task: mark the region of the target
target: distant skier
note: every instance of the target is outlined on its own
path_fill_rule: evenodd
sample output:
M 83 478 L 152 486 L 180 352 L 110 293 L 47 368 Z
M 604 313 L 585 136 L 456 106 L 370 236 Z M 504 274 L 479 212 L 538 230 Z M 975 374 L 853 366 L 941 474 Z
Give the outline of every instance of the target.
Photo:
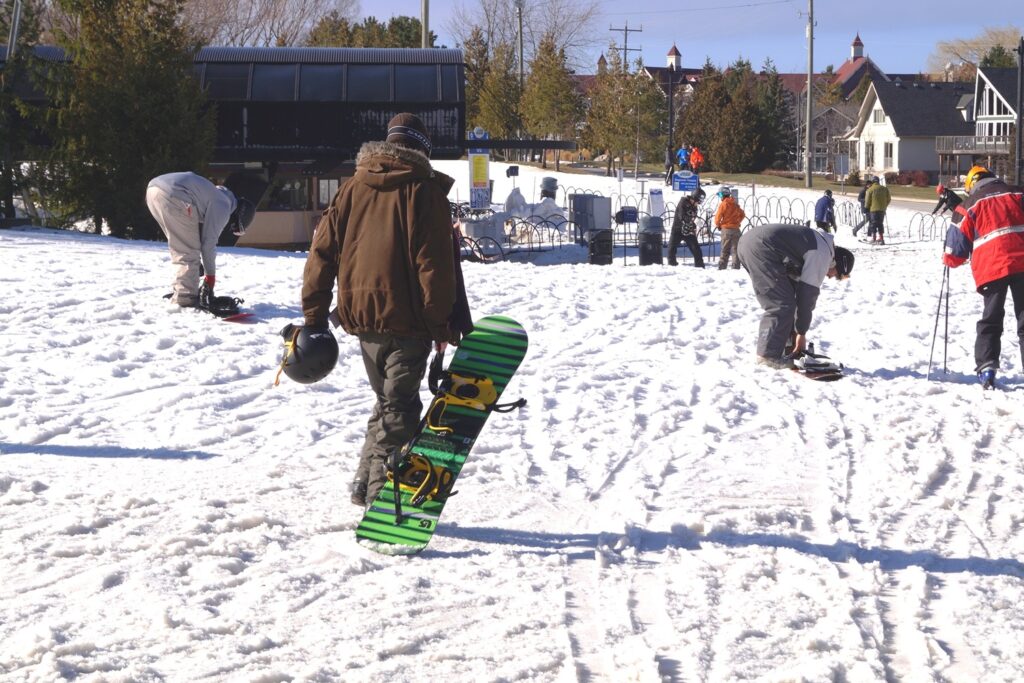
M 776 369 L 793 368 L 792 356 L 806 350 L 806 337 L 823 281 L 827 277 L 841 280 L 850 276 L 854 263 L 853 253 L 835 245 L 833 235 L 805 226 L 777 224 L 766 224 L 750 230 L 740 238 L 738 249 L 740 261 L 749 274 L 757 300 L 764 310 L 760 325 L 757 343 L 757 363 Z M 793 337 L 793 354 L 787 355 L 787 343 Z
M 817 227 L 828 232 L 834 232 L 836 228 L 834 212 L 834 207 L 835 203 L 833 197 L 832 189 L 826 189 L 823 195 L 817 201 L 815 207 L 815 220 Z
M 1008 290 L 1012 294 L 1022 360 L 1024 364 L 1024 188 L 1008 185 L 983 166 L 974 166 L 967 175 L 964 186 L 969 196 L 964 203 L 962 220 L 947 231 L 943 260 L 944 264 L 953 268 L 960 266 L 970 257 L 974 280 L 984 302 L 983 314 L 977 325 L 975 348 L 976 372 L 984 387 L 992 388 L 999 365 L 1005 303 Z
M 959 223 L 965 214 L 965 212 L 962 207 L 963 201 L 959 195 L 953 190 L 940 183 L 936 188 L 936 193 L 939 197 L 938 202 L 931 214 L 942 213 L 947 209 L 951 211 L 952 215 L 951 219 L 953 223 Z
M 875 176 L 865 195 L 865 207 L 870 216 L 868 232 L 872 245 L 885 245 L 884 236 L 886 210 L 891 201 L 891 195 L 887 187 L 881 184 L 879 178 Z
M 721 238 L 721 251 L 718 269 L 722 270 L 726 269 L 731 255 L 732 268 L 740 269 L 740 262 L 738 258 L 737 245 L 740 238 L 740 227 L 746 216 L 744 211 L 737 203 L 728 188 L 723 188 L 717 193 L 721 201 L 714 216 L 714 226 L 720 230 Z
M 704 156 L 698 147 L 695 144 L 690 151 L 690 156 L 689 160 L 691 169 L 694 173 L 698 173 L 705 160 Z
M 690 170 L 689 161 L 689 155 L 690 157 L 689 149 L 684 143 L 676 153 L 678 165 L 680 170 Z
M 852 233 L 855 237 L 859 231 L 870 222 L 870 215 L 867 209 L 866 202 L 866 194 L 871 185 L 871 176 L 865 176 L 864 180 L 864 184 L 857 196 L 857 201 L 862 213 L 862 219 L 853 228 Z
M 228 227 L 237 235 L 241 235 L 254 219 L 255 207 L 247 199 L 236 197 L 231 191 L 191 172 L 176 172 L 154 177 L 148 184 L 146 196 L 147 206 L 167 238 L 173 264 L 177 266 L 172 301 L 182 307 L 199 307 L 209 309 L 215 298 L 213 294 L 216 274 L 216 246 L 222 231 Z M 205 279 L 200 287 L 201 270 L 205 272 Z
M 703 189 L 697 188 L 691 193 L 681 198 L 678 202 L 673 220 L 668 251 L 668 263 L 672 266 L 677 265 L 677 251 L 680 244 L 685 244 L 693 257 L 695 267 L 705 268 L 701 247 L 696 235 L 696 222 L 700 204 L 706 195 Z

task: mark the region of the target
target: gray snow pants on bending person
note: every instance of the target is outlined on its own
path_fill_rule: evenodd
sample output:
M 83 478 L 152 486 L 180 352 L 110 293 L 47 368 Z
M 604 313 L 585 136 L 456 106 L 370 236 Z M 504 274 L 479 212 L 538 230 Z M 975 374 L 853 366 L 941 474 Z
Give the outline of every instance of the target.
M 197 214 L 190 206 L 170 196 L 163 189 L 151 186 L 147 189 L 146 198 L 147 206 L 166 236 L 171 255 L 172 264 L 176 266 L 172 301 L 182 306 L 194 306 L 198 301 L 198 295 L 201 273 L 201 230 Z
M 366 333 L 358 335 L 367 377 L 377 398 L 369 422 L 354 481 L 367 483 L 366 502 L 372 501 L 387 481 L 385 463 L 389 452 L 406 444 L 413 436 L 419 423 L 423 407 L 419 394 L 432 344 L 427 339 L 395 336 L 377 333 Z
M 757 345 L 757 355 L 766 358 L 778 359 L 784 356 L 786 346 L 794 329 L 797 306 L 796 284 L 787 274 L 780 254 L 764 241 L 764 232 L 753 227 L 741 236 L 737 250 L 740 261 L 750 276 L 756 297 L 764 312 L 760 324 Z

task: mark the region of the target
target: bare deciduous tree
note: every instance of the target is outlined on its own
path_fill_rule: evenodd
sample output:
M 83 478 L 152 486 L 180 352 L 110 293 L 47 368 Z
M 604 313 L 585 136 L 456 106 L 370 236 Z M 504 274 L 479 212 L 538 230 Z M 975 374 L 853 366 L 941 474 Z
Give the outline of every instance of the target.
M 542 37 L 546 35 L 553 37 L 556 49 L 566 52 L 567 66 L 572 69 L 591 68 L 587 61 L 587 50 L 606 39 L 604 35 L 599 35 L 593 26 L 601 10 L 599 0 L 524 0 L 522 14 L 525 61 L 532 60 Z M 518 52 L 518 13 L 514 3 L 507 0 L 478 0 L 478 5 L 470 8 L 457 3 L 453 19 L 444 26 L 460 45 L 466 43 L 475 27 L 479 27 L 489 45 L 505 44 L 514 46 Z
M 323 16 L 334 10 L 341 16 L 354 19 L 359 11 L 359 0 L 189 0 L 185 14 L 186 20 L 203 44 L 214 45 L 240 45 L 279 46 L 296 45 L 315 23 Z
M 999 28 L 988 27 L 980 35 L 970 38 L 939 42 L 928 61 L 928 69 L 939 74 L 956 68 L 961 64 L 968 64 L 974 67 L 978 66 L 983 58 L 994 46 L 999 45 L 1009 50 L 1015 48 L 1022 33 L 1018 27 L 1011 25 Z

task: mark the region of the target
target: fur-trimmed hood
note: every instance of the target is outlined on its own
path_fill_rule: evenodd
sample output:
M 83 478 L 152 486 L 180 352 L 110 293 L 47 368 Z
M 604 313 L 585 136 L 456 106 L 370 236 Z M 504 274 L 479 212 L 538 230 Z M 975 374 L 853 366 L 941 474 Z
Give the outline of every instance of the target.
M 431 167 L 429 158 L 422 152 L 388 142 L 374 141 L 363 144 L 357 156 L 355 178 L 376 189 L 390 189 L 413 180 L 427 180 L 432 179 L 439 184 L 446 195 L 454 183 L 453 179 Z

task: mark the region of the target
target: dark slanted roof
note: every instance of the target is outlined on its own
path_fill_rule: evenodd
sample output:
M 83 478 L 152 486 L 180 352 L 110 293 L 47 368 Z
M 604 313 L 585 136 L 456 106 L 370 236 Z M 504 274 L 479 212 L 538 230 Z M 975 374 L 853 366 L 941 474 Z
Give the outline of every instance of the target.
M 239 63 L 270 64 L 274 63 L 297 64 L 335 64 L 358 63 L 418 64 L 462 64 L 464 60 L 462 51 L 458 49 L 436 48 L 342 48 L 307 47 L 224 47 L 213 46 L 201 48 L 194 58 L 194 62 Z M 60 47 L 42 45 L 33 47 L 33 55 L 47 61 L 64 61 L 65 53 Z M 6 60 L 6 45 L 0 45 L 0 65 Z
M 1017 67 L 1005 68 L 984 67 L 979 69 L 982 74 L 993 86 L 1005 100 L 1011 110 L 1015 113 L 1017 92 Z
M 902 83 L 875 78 L 873 84 L 882 108 L 892 124 L 898 137 L 923 137 L 973 134 L 974 124 L 964 120 L 957 106 L 963 95 L 972 92 L 973 86 L 968 83 L 932 82 Z
M 195 62 L 242 63 L 257 63 L 261 64 L 276 63 L 324 64 L 353 63 L 437 64 L 463 64 L 463 52 L 458 49 L 434 48 L 340 48 L 314 47 L 211 47 L 202 47 L 195 58 Z
M 693 84 L 700 81 L 703 71 L 701 68 L 684 68 L 671 70 L 667 67 L 657 67 L 644 65 L 644 68 L 650 75 L 653 80 L 659 85 L 664 92 L 667 92 L 669 83 L 670 73 L 674 85 L 679 86 L 683 84 Z

